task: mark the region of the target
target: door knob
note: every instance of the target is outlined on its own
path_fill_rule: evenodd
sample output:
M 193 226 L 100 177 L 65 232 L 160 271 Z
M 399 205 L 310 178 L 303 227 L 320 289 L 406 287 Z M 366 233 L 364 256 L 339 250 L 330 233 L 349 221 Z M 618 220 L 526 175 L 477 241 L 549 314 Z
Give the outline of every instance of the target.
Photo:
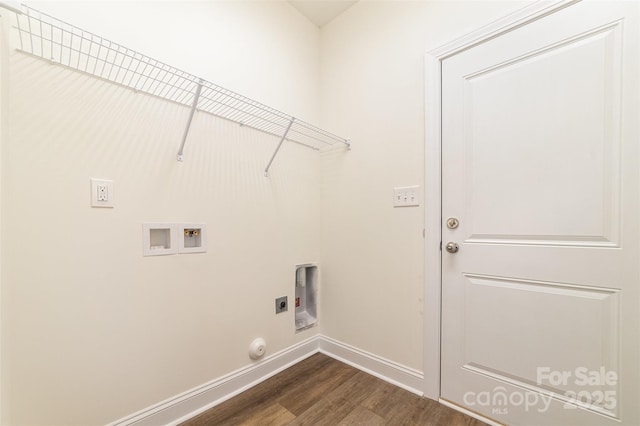
M 445 247 L 446 251 L 450 253 L 454 253 L 458 252 L 459 248 L 458 244 L 454 242 L 448 242 Z

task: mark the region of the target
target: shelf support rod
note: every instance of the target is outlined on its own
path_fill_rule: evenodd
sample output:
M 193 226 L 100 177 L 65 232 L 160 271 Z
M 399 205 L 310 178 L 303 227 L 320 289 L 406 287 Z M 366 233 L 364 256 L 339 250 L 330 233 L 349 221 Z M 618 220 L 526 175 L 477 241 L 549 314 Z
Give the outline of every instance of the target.
M 267 177 L 269 176 L 269 169 L 281 147 L 289 132 L 295 119 L 295 118 L 292 117 L 281 139 L 268 164 L 265 169 L 264 175 Z
M 181 162 L 184 160 L 183 153 L 184 148 L 194 114 L 196 110 L 201 92 L 203 85 L 203 81 L 204 80 L 200 79 L 195 92 L 193 102 L 185 130 L 179 150 L 177 154 L 177 160 Z

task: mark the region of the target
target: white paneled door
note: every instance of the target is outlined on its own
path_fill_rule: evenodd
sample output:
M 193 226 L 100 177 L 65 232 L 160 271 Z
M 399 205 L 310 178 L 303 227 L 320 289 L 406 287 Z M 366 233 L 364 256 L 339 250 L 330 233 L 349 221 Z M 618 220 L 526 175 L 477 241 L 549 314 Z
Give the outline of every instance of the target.
M 442 60 L 442 321 L 441 398 L 502 423 L 540 425 L 640 425 L 640 233 L 639 66 L 638 1 L 585 1 L 574 4 Z

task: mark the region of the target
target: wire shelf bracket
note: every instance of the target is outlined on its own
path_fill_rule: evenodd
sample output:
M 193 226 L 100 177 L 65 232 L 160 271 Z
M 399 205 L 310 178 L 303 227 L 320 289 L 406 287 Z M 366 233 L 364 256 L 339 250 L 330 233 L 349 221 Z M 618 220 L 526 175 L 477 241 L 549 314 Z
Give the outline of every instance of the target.
M 257 101 L 205 80 L 194 75 L 69 24 L 35 9 L 20 4 L 19 0 L 0 0 L 0 7 L 4 7 L 11 11 L 12 26 L 17 36 L 17 50 L 67 68 L 140 92 L 182 105 L 190 109 L 186 126 L 177 156 L 178 161 L 184 161 L 184 148 L 196 110 L 278 137 L 280 141 L 265 170 L 266 177 L 274 160 L 284 141 L 290 141 L 316 150 L 335 145 L 343 145 L 348 151 L 351 146 L 350 141 Z
M 181 162 L 185 160 L 184 159 L 183 152 L 194 114 L 197 108 L 198 100 L 199 100 L 203 85 L 202 86 L 203 81 L 201 80 L 197 87 L 195 92 L 192 106 L 190 112 L 185 130 L 179 150 L 177 154 L 177 160 Z
M 292 118 L 282 137 L 265 169 L 264 174 L 265 177 L 269 177 L 269 169 L 287 136 L 295 120 L 295 119 Z

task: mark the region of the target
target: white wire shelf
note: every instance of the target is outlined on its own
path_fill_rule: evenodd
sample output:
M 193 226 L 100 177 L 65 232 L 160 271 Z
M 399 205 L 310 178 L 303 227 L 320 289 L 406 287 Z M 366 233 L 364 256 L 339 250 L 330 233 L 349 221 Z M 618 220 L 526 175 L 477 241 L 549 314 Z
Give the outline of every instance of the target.
M 32 8 L 22 5 L 22 13 L 13 12 L 13 26 L 17 33 L 17 50 L 110 82 L 190 107 L 190 111 L 183 139 L 178 152 L 178 160 L 182 161 L 184 147 L 193 115 L 197 111 L 208 113 L 278 137 L 280 142 L 265 170 L 265 176 L 282 143 L 286 140 L 317 150 L 330 145 L 341 144 L 350 149 L 350 141 L 268 106 L 135 51 L 72 25 Z

